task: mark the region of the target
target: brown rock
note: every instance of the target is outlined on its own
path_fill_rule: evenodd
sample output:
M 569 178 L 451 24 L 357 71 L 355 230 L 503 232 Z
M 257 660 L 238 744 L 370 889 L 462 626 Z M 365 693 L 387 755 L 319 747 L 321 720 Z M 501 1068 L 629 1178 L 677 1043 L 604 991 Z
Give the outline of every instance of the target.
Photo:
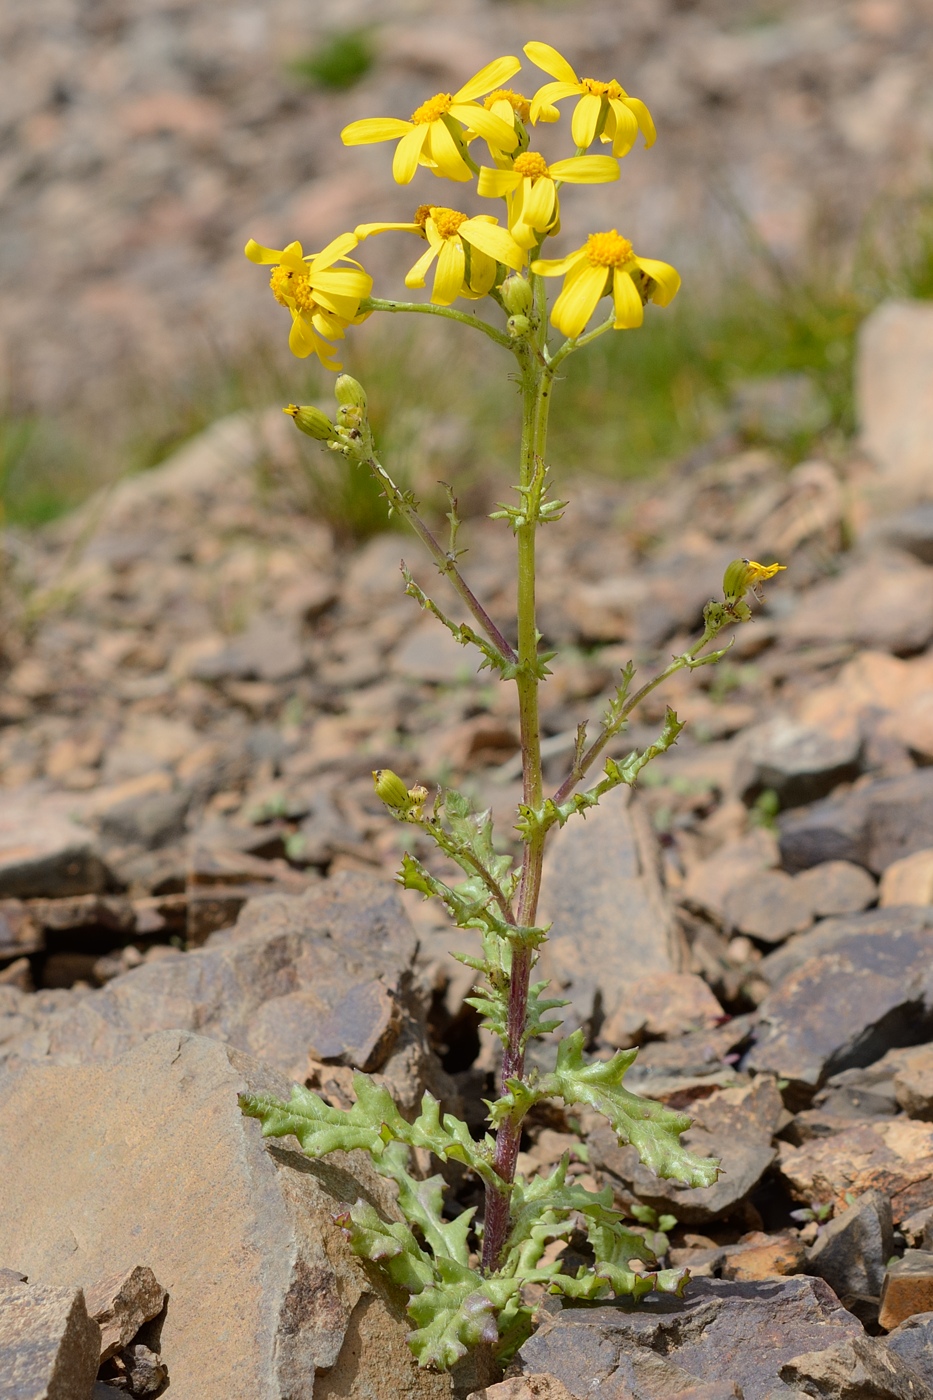
M 832 1203 L 843 1210 L 848 1194 L 859 1195 L 874 1188 L 890 1198 L 894 1224 L 915 1212 L 933 1204 L 933 1126 L 903 1118 L 857 1124 L 831 1136 L 814 1138 L 798 1148 L 780 1144 L 780 1169 L 795 1198 L 803 1203 Z
M 800 1387 L 791 1394 L 817 1395 L 828 1400 L 913 1400 L 928 1400 L 930 1393 L 925 1387 L 921 1388 L 917 1378 L 907 1373 L 882 1342 L 872 1336 L 847 1338 L 827 1348 L 799 1355 L 784 1363 L 780 1369 L 780 1378 L 790 1386 Z
M 460 645 L 446 629 L 433 618 L 428 617 L 410 628 L 401 644 L 392 655 L 391 666 L 396 674 L 417 680 L 437 684 L 450 684 L 465 683 L 476 678 L 480 659 L 473 648 Z
M 101 1363 L 132 1341 L 144 1323 L 157 1316 L 165 1303 L 166 1290 L 160 1285 L 150 1267 L 137 1265 L 131 1269 L 91 1284 L 86 1291 L 86 1301 L 89 1314 L 101 1327 Z
M 659 874 L 657 841 L 642 810 L 629 802 L 628 788 L 612 791 L 586 819 L 572 821 L 556 834 L 546 857 L 539 919 L 553 921 L 550 938 L 542 953 L 542 969 L 570 1004 L 562 1013 L 567 1031 L 602 1015 L 609 1018 L 625 1003 L 632 980 L 643 975 L 681 971 L 685 953 Z
M 885 1267 L 894 1250 L 893 1225 L 890 1200 L 880 1191 L 868 1191 L 824 1225 L 809 1255 L 808 1271 L 824 1278 L 843 1302 L 855 1297 L 880 1297 Z
M 321 1061 L 335 1061 L 368 1072 L 383 1064 L 396 1043 L 402 1024 L 402 1011 L 397 994 L 381 981 L 371 981 L 356 985 L 322 1018 L 309 1054 Z
M 679 972 L 656 972 L 635 979 L 627 989 L 626 998 L 600 1030 L 600 1041 L 615 1048 L 626 1048 L 640 1043 L 646 1038 L 656 1039 L 676 1036 L 684 1032 L 719 1025 L 724 1015 L 723 1009 L 705 982 L 695 974 Z
M 44 939 L 38 922 L 27 905 L 16 899 L 1 899 L 0 904 L 0 958 L 19 957 L 39 951 L 44 947 Z
M 803 724 L 785 715 L 780 715 L 745 732 L 740 740 L 748 769 L 741 786 L 743 799 L 750 801 L 766 790 L 776 791 L 782 808 L 793 807 L 823 798 L 840 783 L 854 780 L 859 772 L 860 736 L 854 728 L 840 735 Z
M 451 1379 L 419 1371 L 404 1342 L 408 1327 L 397 1296 L 351 1254 L 332 1215 L 361 1195 L 392 1217 L 391 1192 L 361 1154 L 336 1154 L 313 1164 L 286 1144 L 266 1145 L 256 1122 L 243 1117 L 236 1103 L 239 1091 L 288 1094 L 288 1084 L 265 1067 L 214 1040 L 172 1031 L 157 1034 L 119 1060 L 81 1067 L 27 1065 L 3 1077 L 4 1124 L 0 1200 L 6 1247 L 32 1278 L 73 1284 L 101 1278 L 113 1268 L 130 1270 L 142 1253 L 171 1298 L 161 1330 L 161 1354 L 179 1396 L 208 1400 L 247 1400 L 282 1393 L 305 1400 L 342 1377 L 340 1394 L 359 1400 L 384 1393 L 385 1376 L 392 1375 L 396 1394 L 410 1400 L 451 1396 Z M 69 1152 L 46 1150 L 43 1124 L 62 1118 L 69 1122 Z M 106 1220 L 106 1229 L 71 1232 L 69 1220 Z M 88 1390 L 98 1363 L 97 1325 Z M 62 1199 L 70 1202 L 67 1218 L 58 1209 Z
M 777 1276 L 787 1276 L 803 1272 L 806 1261 L 806 1247 L 796 1233 L 786 1232 L 771 1236 L 758 1230 L 742 1237 L 737 1245 L 727 1248 L 720 1276 L 726 1279 L 741 1281 L 761 1280 Z
M 730 890 L 757 873 L 772 870 L 780 864 L 780 854 L 775 836 L 766 828 L 757 828 L 746 836 L 724 846 L 711 857 L 695 865 L 688 875 L 681 895 L 682 901 L 689 907 L 720 922 L 724 920 L 725 902 Z
M 876 308 L 860 327 L 856 368 L 856 391 L 862 445 L 882 470 L 886 492 L 893 491 L 904 496 L 925 495 L 933 464 L 933 338 L 933 311 L 926 302 L 889 299 Z
M 808 928 L 813 921 L 810 905 L 791 876 L 782 871 L 759 871 L 747 877 L 729 890 L 724 902 L 723 916 L 726 927 L 732 931 L 742 933 L 767 943 L 781 942 L 792 934 Z
M 884 1329 L 889 1331 L 898 1326 L 909 1317 L 933 1310 L 933 1253 L 927 1251 L 908 1249 L 901 1259 L 890 1264 L 886 1269 L 881 1294 L 881 1307 L 879 1322 Z
M 99 1364 L 100 1331 L 97 1323 L 88 1317 L 80 1286 L 10 1285 L 0 1292 L 0 1385 L 10 1400 L 83 1400 L 91 1394 Z
M 900 859 L 926 847 L 933 824 L 933 769 L 925 768 L 903 776 L 877 780 L 837 798 L 829 798 L 808 807 L 783 814 L 778 822 L 782 863 L 790 871 L 803 870 L 827 860 L 847 859 L 878 874 Z
M 563 1383 L 555 1377 L 547 1374 L 538 1374 L 514 1377 L 470 1394 L 466 1400 L 574 1400 L 573 1396 Z
M 797 890 L 817 917 L 837 916 L 860 912 L 874 902 L 877 892 L 875 881 L 866 869 L 848 861 L 825 861 L 795 876 Z
M 933 905 L 933 849 L 923 849 L 901 859 L 893 861 L 884 871 L 881 878 L 879 892 L 879 906 L 884 907 L 907 905 Z
M 91 832 L 69 820 L 59 806 L 36 800 L 5 798 L 0 818 L 0 898 L 24 899 L 36 896 L 56 897 L 100 891 L 107 884 L 107 876 Z
M 795 610 L 782 626 L 783 637 L 793 645 L 848 641 L 861 646 L 886 648 L 896 654 L 915 652 L 925 647 L 933 635 L 933 572 L 906 553 L 874 553 L 851 567 L 841 576 L 816 583 L 799 593 Z M 856 597 L 860 605 L 852 607 Z

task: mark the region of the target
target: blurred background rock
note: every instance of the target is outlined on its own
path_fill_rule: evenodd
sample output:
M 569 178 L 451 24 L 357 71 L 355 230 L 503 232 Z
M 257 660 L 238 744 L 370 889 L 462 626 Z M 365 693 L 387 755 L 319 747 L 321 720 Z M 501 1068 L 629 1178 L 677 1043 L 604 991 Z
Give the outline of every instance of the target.
M 534 37 L 554 43 L 581 72 L 617 78 L 650 105 L 660 131 L 657 146 L 627 156 L 619 184 L 566 193 L 561 246 L 569 249 L 589 228 L 618 226 L 647 254 L 675 261 L 686 277 L 679 303 L 635 337 L 612 336 L 571 370 L 555 423 L 553 460 L 613 475 L 643 472 L 723 433 L 778 446 L 794 461 L 816 444 L 824 455 L 852 430 L 851 359 L 858 322 L 885 295 L 933 295 L 933 92 L 927 79 L 933 54 L 932 0 L 627 0 L 626 4 L 549 0 L 268 0 L 262 4 L 183 0 L 4 0 L 0 6 L 0 493 L 8 523 L 46 520 L 114 477 L 156 464 L 208 423 L 230 411 L 325 393 L 327 376 L 287 356 L 284 315 L 241 250 L 248 236 L 278 247 L 295 237 L 313 249 L 363 219 L 409 217 L 414 204 L 439 195 L 425 171 L 406 189 L 392 184 L 388 147 L 344 149 L 338 131 L 361 115 L 403 115 L 434 91 L 453 89 L 488 60 Z M 486 350 L 448 327 L 374 320 L 354 334 L 346 365 L 367 380 L 381 427 L 392 413 L 390 446 L 397 470 L 416 480 L 491 470 L 511 455 L 515 407 Z M 409 239 L 375 239 L 364 251 L 380 292 L 395 290 L 412 259 Z M 365 500 L 349 506 L 362 535 L 381 518 Z M 546 79 L 528 64 L 520 81 L 529 92 Z M 567 133 L 544 129 L 542 145 Z

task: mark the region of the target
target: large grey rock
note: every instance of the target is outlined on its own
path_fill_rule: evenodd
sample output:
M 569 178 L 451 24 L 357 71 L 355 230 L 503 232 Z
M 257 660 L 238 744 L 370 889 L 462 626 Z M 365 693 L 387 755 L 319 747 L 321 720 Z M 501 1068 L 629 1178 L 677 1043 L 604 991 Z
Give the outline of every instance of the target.
M 904 776 L 879 780 L 837 798 L 829 798 L 805 808 L 783 814 L 779 821 L 779 836 L 783 865 L 789 871 L 803 870 L 827 860 L 849 860 L 879 874 L 894 861 L 928 847 L 933 826 L 933 769 L 924 768 Z
M 451 1394 L 450 1379 L 419 1372 L 404 1343 L 408 1327 L 397 1295 L 352 1255 L 332 1217 L 349 1203 L 364 1197 L 392 1218 L 392 1192 L 361 1152 L 312 1163 L 286 1142 L 264 1143 L 258 1122 L 242 1117 L 236 1100 L 240 1092 L 288 1093 L 288 1083 L 264 1065 L 210 1038 L 165 1030 L 116 1060 L 84 1066 L 26 1064 L 0 1076 L 3 1129 L 0 1141 L 0 1212 L 6 1256 L 39 1284 L 89 1285 L 115 1270 L 131 1269 L 142 1254 L 169 1295 L 159 1346 L 178 1400 L 319 1400 L 329 1394 L 372 1400 L 390 1375 L 394 1394 L 415 1400 L 438 1400 Z M 67 1151 L 56 1144 L 55 1125 L 67 1123 Z
M 823 1227 L 816 1243 L 809 1253 L 808 1270 L 823 1278 L 843 1301 L 861 1294 L 879 1299 L 887 1262 L 894 1251 L 893 1226 L 890 1199 L 882 1192 L 874 1190 L 867 1192 Z
M 14 1285 L 0 1291 L 0 1397 L 4 1400 L 90 1400 L 99 1364 L 100 1330 L 96 1322 L 89 1318 L 80 1286 L 57 1286 L 50 1280 L 45 1283 Z M 10 1222 L 4 1219 L 4 1235 Z
M 912 1315 L 887 1335 L 885 1343 L 902 1365 L 914 1372 L 933 1389 L 933 1311 Z
M 570 1004 L 562 1013 L 567 1030 L 610 1018 L 622 1003 L 633 980 L 650 973 L 683 970 L 685 953 L 660 876 L 657 843 L 643 811 L 629 800 L 629 789 L 616 789 L 584 820 L 577 818 L 556 834 L 546 856 L 541 895 L 540 920 L 553 922 L 550 938 L 543 951 L 542 968 Z
M 304 1079 L 309 1051 L 326 1032 L 326 1056 L 377 1070 L 393 1049 L 405 1059 L 428 1061 L 421 1011 L 412 993 L 412 971 L 417 939 L 391 883 L 359 872 L 346 872 L 300 895 L 264 895 L 247 904 L 234 928 L 212 936 L 205 947 L 183 956 L 147 963 L 111 980 L 103 989 L 73 999 L 39 1019 L 37 1028 L 6 1040 L 1 1051 L 6 1057 L 39 1058 L 50 1056 L 74 1063 L 108 1057 L 126 1050 L 161 1028 L 196 1030 L 253 1053 L 293 1078 Z M 28 1012 L 28 998 L 19 1002 L 19 1013 Z
M 914 1043 L 933 1033 L 933 987 L 928 976 L 933 952 L 933 930 L 893 927 L 882 933 L 846 932 L 847 920 L 837 920 L 835 938 L 825 935 L 822 948 L 788 972 L 760 1004 L 758 1022 L 752 1033 L 753 1044 L 743 1063 L 748 1070 L 774 1072 L 790 1082 L 790 1090 L 798 1100 L 804 1100 L 829 1077 L 848 1068 L 869 1064 L 893 1047 Z
M 928 499 L 933 475 L 933 306 L 926 302 L 889 300 L 874 310 L 860 327 L 856 371 L 856 402 L 863 446 L 882 471 L 887 489 Z
M 773 987 L 777 986 L 792 972 L 810 958 L 837 951 L 840 946 L 847 946 L 852 937 L 895 937 L 906 933 L 922 940 L 933 931 L 933 908 L 903 907 L 879 909 L 823 920 L 813 928 L 790 939 L 780 948 L 766 956 L 756 967 L 756 972 Z
M 691 1283 L 683 1300 L 662 1295 L 637 1308 L 624 1304 L 583 1309 L 567 1309 L 546 1317 L 538 1331 L 521 1349 L 518 1361 L 525 1372 L 549 1372 L 562 1381 L 576 1398 L 635 1394 L 657 1400 L 684 1390 L 670 1382 L 681 1378 L 664 1373 L 667 1365 L 707 1383 L 737 1383 L 745 1400 L 791 1400 L 795 1390 L 780 1379 L 781 1366 L 805 1350 L 821 1351 L 837 1343 L 863 1336 L 861 1324 L 844 1310 L 823 1280 L 797 1276 L 773 1281 L 745 1283 L 703 1279 Z
M 711 1187 L 688 1188 L 673 1180 L 661 1178 L 641 1163 L 634 1148 L 620 1145 L 608 1125 L 597 1126 L 588 1136 L 592 1162 L 622 1184 L 617 1193 L 626 1203 L 636 1198 L 662 1211 L 671 1211 L 684 1223 L 702 1223 L 724 1215 L 745 1200 L 777 1157 L 771 1141 L 782 1114 L 782 1100 L 772 1079 L 764 1077 L 752 1084 L 717 1090 L 689 1106 L 693 1122 L 681 1140 L 697 1156 L 716 1156 L 721 1162 L 721 1175 Z

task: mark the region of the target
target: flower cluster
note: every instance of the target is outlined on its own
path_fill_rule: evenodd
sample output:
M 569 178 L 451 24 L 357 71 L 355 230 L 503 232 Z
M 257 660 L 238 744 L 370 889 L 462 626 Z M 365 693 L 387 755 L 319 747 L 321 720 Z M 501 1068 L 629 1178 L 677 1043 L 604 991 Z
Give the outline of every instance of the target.
M 580 338 L 604 297 L 611 297 L 612 315 L 597 331 L 638 327 L 647 301 L 666 306 L 679 289 L 680 277 L 670 264 L 636 255 L 630 242 L 615 229 L 591 233 L 583 246 L 561 258 L 541 258 L 542 244 L 560 231 L 560 187 L 618 181 L 619 164 L 641 135 L 648 148 L 657 134 L 648 108 L 615 81 L 579 77 L 565 58 L 547 43 L 529 42 L 523 52 L 550 79 L 529 98 L 504 86 L 522 67 L 519 58 L 507 55 L 490 63 L 454 93 L 437 93 L 419 106 L 407 121 L 392 116 L 351 122 L 341 133 L 346 146 L 394 142 L 393 175 L 398 184 L 410 184 L 419 169 L 463 185 L 475 180 L 478 197 L 504 201 L 504 221 L 485 213 L 470 214 L 440 203 L 420 204 L 410 222 L 370 222 L 337 238 L 319 253 L 306 255 L 296 241 L 280 252 L 249 241 L 245 255 L 255 262 L 273 265 L 271 288 L 276 299 L 292 313 L 290 347 L 297 356 L 315 354 L 328 369 L 340 370 L 333 342 L 375 309 L 404 310 L 404 304 L 372 300 L 372 278 L 348 255 L 367 237 L 389 231 L 410 233 L 428 244 L 405 278 L 408 288 L 424 288 L 429 271 L 434 268 L 430 302 L 447 309 L 459 298 L 474 300 L 490 296 L 507 310 L 501 290 L 509 273 L 527 272 L 531 278 L 563 276 L 563 286 L 551 310 L 551 324 L 571 342 Z M 531 131 L 539 124 L 559 121 L 559 102 L 576 96 L 570 124 L 575 150 L 569 157 L 550 162 L 531 146 Z M 487 146 L 489 164 L 479 164 L 470 150 L 478 140 Z M 510 317 L 509 335 L 521 335 L 523 323 Z M 596 141 L 612 153 L 590 154 Z

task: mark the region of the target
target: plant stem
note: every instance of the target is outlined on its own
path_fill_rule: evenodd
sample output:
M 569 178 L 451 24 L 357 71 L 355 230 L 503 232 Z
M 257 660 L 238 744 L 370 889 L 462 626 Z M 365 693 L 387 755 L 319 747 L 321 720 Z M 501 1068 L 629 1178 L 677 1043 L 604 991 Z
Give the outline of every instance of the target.
M 429 303 L 414 303 L 370 297 L 360 302 L 360 311 L 407 312 L 432 315 L 459 322 L 478 329 L 498 344 L 509 349 L 513 348 L 513 342 L 507 335 L 477 317 L 445 307 Z
M 542 800 L 543 782 L 540 745 L 538 636 L 536 624 L 536 554 L 537 512 L 531 510 L 517 529 L 518 571 L 517 616 L 518 654 L 517 684 L 523 769 L 523 803 L 537 808 Z M 520 481 L 526 503 L 536 474 L 543 470 L 552 375 L 541 354 L 547 326 L 540 324 L 538 343 L 522 359 L 522 429 Z M 509 1199 L 520 1142 L 521 1119 L 508 1118 L 501 1123 L 497 1132 L 493 1163 L 505 1189 L 487 1188 L 482 1260 L 484 1269 L 493 1270 L 499 1265 L 509 1226 Z M 509 981 L 509 999 L 501 1076 L 502 1092 L 508 1093 L 508 1081 L 523 1076 L 529 988 L 535 953 L 530 946 L 518 946 L 513 949 Z M 535 923 L 541 880 L 545 833 L 535 831 L 525 838 L 516 917 L 518 925 L 528 927 Z

